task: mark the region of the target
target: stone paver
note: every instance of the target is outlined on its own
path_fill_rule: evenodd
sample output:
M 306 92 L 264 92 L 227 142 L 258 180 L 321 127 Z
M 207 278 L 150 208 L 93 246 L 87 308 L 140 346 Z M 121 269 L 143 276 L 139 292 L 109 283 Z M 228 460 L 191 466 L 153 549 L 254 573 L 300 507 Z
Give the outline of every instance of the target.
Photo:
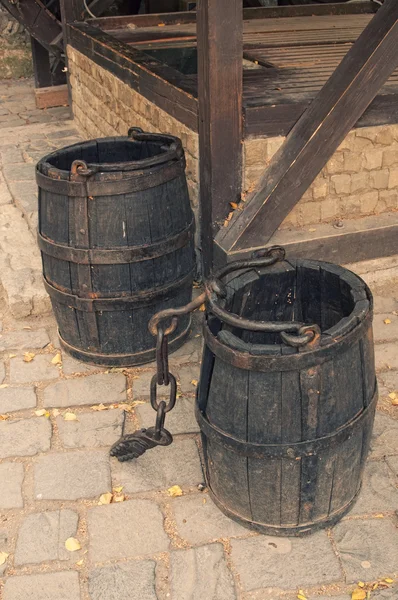
M 334 528 L 333 533 L 339 555 L 349 583 L 360 581 L 371 581 L 381 577 L 393 576 L 398 573 L 398 531 L 394 523 L 389 518 L 369 520 L 353 520 L 343 521 Z
M 40 452 L 45 452 L 50 449 L 50 445 L 52 430 L 51 424 L 49 420 L 43 417 L 37 417 L 28 419 L 0 421 L 0 458 L 4 458 L 20 456 L 32 456 Z
M 398 456 L 394 456 L 390 457 L 387 457 L 386 461 L 391 470 L 395 473 L 396 476 L 398 476 Z
M 184 367 L 179 370 L 179 374 L 181 390 L 184 393 L 195 393 L 197 388 L 197 383 L 199 379 L 200 373 L 200 365 L 196 364 Z
M 50 342 L 50 340 L 46 330 L 42 328 L 34 331 L 25 330 L 4 332 L 0 333 L 0 351 L 17 350 L 44 349 Z
M 381 513 L 388 511 L 393 511 L 398 509 L 398 489 L 397 487 L 398 481 L 386 463 L 369 461 L 365 468 L 364 479 L 362 489 L 359 498 L 350 513 L 350 515 Z
M 36 406 L 37 401 L 35 391 L 33 387 L 9 387 L 0 389 L 0 414 L 33 408 Z
M 0 384 L 2 384 L 5 378 L 6 373 L 5 368 L 4 362 L 0 362 Z M 1 409 L 0 411 L 1 413 Z
M 4 587 L 4 600 L 80 600 L 80 590 L 78 572 L 56 572 L 54 573 L 18 576 L 8 578 Z
M 71 380 L 64 380 L 48 386 L 44 392 L 44 406 L 49 407 L 64 407 L 90 405 L 103 403 L 107 404 L 122 403 L 126 401 L 126 379 L 123 374 L 115 373 L 97 374 L 88 377 Z
M 180 397 L 177 401 L 175 408 L 167 416 L 167 427 L 173 435 L 188 433 L 196 433 L 200 431 L 195 416 L 195 398 L 184 398 Z M 141 428 L 142 427 L 146 427 L 153 422 L 154 412 L 150 404 L 146 402 L 146 404 L 137 406 L 135 410 L 139 418 Z M 133 433 L 133 428 L 126 428 L 126 433 Z
M 398 454 L 398 421 L 391 418 L 383 414 L 377 413 L 375 421 L 371 446 L 371 453 L 370 457 L 373 459 Z
M 382 371 L 386 371 L 390 369 L 398 369 L 398 353 L 396 349 L 396 344 L 392 343 L 376 344 L 375 351 L 376 368 Z
M 50 354 L 45 354 L 43 355 L 36 355 L 31 362 L 25 362 L 22 357 L 15 357 L 10 360 L 10 379 L 11 383 L 24 383 L 44 381 L 48 381 L 59 377 L 59 368 L 51 362 L 54 356 Z
M 93 448 L 111 445 L 121 437 L 124 418 L 124 411 L 115 408 L 114 410 L 83 414 L 78 414 L 78 421 L 65 421 L 61 414 L 56 420 L 63 446 L 67 448 Z
M 375 342 L 386 342 L 398 339 L 398 316 L 391 313 L 387 313 L 383 314 L 376 314 L 374 317 L 374 323 L 373 325 Z M 389 323 L 384 322 L 386 321 L 390 321 Z
M 156 563 L 153 561 L 138 561 L 136 562 L 124 563 L 96 569 L 92 571 L 89 577 L 89 589 L 91 600 L 159 600 L 155 590 L 155 573 Z
M 107 452 L 99 451 L 71 451 L 63 453 L 53 453 L 39 458 L 34 467 L 35 491 L 35 497 L 39 499 L 62 500 L 77 500 L 81 498 L 93 498 L 111 490 L 109 459 Z
M 133 493 L 154 490 L 164 490 L 174 485 L 187 486 L 198 486 L 204 479 L 197 447 L 194 440 L 180 440 L 165 448 L 158 447 L 151 450 L 137 460 L 127 463 L 119 463 L 116 459 L 112 459 L 112 478 L 115 485 L 123 485 L 125 493 Z
M 398 371 L 388 371 L 379 374 L 378 377 L 379 385 L 382 386 L 382 385 L 388 389 L 388 392 L 398 392 Z
M 62 359 L 62 370 L 65 375 L 82 374 L 89 374 L 99 370 L 99 367 L 98 367 L 78 361 L 64 353 Z
M 66 550 L 65 546 L 65 542 L 68 538 L 76 536 L 78 521 L 78 514 L 71 510 L 66 509 L 64 510 L 50 511 L 32 514 L 25 518 L 19 530 L 14 560 L 15 565 L 37 564 L 54 560 L 60 560 L 65 561 L 71 559 L 71 553 Z
M 231 557 L 245 591 L 250 591 L 263 588 L 292 589 L 310 586 L 330 584 L 343 578 L 338 561 L 326 532 L 318 532 L 306 538 L 281 538 L 261 536 L 246 539 L 232 540 L 232 550 Z
M 236 600 L 235 588 L 232 576 L 227 566 L 223 546 L 219 544 L 212 544 L 193 549 L 173 551 L 171 555 L 171 586 L 172 592 L 171 596 L 173 600 L 202 600 L 206 598 L 217 600 Z
M 150 555 L 168 550 L 169 540 L 163 529 L 163 516 L 157 504 L 149 500 L 132 500 L 121 503 L 102 506 L 91 509 L 88 514 L 89 548 L 90 559 L 95 562 L 101 562 L 116 559 Z
M 20 463 L 8 462 L 0 463 L 0 480 L 1 484 L 0 501 L 0 508 L 2 509 L 23 508 L 24 504 L 22 493 L 22 485 L 24 477 L 24 466 Z
M 172 508 L 175 518 L 179 535 L 192 544 L 201 544 L 222 538 L 247 535 L 249 530 L 223 515 L 211 500 L 207 494 L 200 494 L 200 495 L 181 497 L 174 500 L 172 504 Z
M 149 398 L 150 392 L 150 383 L 152 378 L 156 372 L 155 370 L 151 370 L 140 374 L 134 378 L 133 382 L 132 389 L 134 400 L 140 400 Z M 163 394 L 164 390 L 160 386 L 158 392 L 160 398 Z

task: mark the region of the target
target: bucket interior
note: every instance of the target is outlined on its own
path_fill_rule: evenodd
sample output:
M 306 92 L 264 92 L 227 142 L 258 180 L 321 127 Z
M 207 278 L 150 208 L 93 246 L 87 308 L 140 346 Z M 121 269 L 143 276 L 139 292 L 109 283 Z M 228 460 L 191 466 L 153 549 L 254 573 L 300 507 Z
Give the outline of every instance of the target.
M 45 162 L 58 169 L 65 171 L 71 171 L 72 163 L 76 160 L 82 160 L 89 165 L 96 164 L 100 164 L 103 171 L 106 164 L 113 165 L 117 163 L 123 163 L 136 162 L 151 158 L 165 154 L 169 151 L 169 146 L 166 142 L 144 141 L 136 141 L 131 138 L 107 138 L 92 141 L 67 147 L 46 157 Z
M 350 316 L 355 307 L 355 301 L 352 295 L 352 288 L 349 282 L 332 269 L 300 265 L 289 267 L 279 268 L 275 271 L 251 271 L 237 277 L 228 284 L 228 296 L 225 308 L 229 311 L 250 320 L 279 322 L 284 321 L 318 325 L 323 333 L 335 326 L 342 320 Z M 223 325 L 223 329 L 231 331 L 235 336 L 247 343 L 270 345 L 281 344 L 280 333 L 252 332 Z M 348 272 L 341 268 L 343 274 Z

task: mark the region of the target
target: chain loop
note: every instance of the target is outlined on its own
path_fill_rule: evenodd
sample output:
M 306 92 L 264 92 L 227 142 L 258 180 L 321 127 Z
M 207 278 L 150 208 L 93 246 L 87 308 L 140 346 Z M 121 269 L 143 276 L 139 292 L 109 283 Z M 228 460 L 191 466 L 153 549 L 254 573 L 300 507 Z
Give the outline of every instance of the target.
M 162 429 L 164 428 L 166 413 L 166 405 L 165 401 L 161 401 L 158 408 L 156 417 L 155 432 L 155 439 L 159 440 L 161 436 Z
M 177 384 L 176 379 L 173 374 L 169 372 L 168 374 L 170 382 L 169 401 L 166 405 L 165 410 L 166 413 L 170 412 L 174 407 L 176 402 L 177 394 Z M 158 376 L 156 373 L 152 378 L 150 386 L 150 400 L 152 408 L 156 411 L 159 409 L 159 404 L 157 400 L 157 386 Z
M 167 335 L 165 335 L 163 330 L 160 326 L 158 329 L 156 351 L 157 373 L 157 384 L 162 385 L 169 386 L 169 375 L 168 352 L 168 340 Z
M 313 346 L 318 346 L 320 342 L 321 334 L 321 328 L 317 325 L 305 325 L 300 327 L 296 335 L 292 335 L 284 331 L 280 333 L 282 340 L 289 346 L 297 348 Z

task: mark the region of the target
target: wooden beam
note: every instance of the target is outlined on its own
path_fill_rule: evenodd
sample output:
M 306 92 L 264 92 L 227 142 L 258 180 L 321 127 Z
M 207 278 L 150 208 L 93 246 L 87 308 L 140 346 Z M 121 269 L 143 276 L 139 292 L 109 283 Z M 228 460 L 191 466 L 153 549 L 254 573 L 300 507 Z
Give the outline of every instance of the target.
M 298 202 L 320 171 L 361 116 L 398 65 L 398 1 L 387 0 L 370 22 L 308 109 L 293 128 L 282 146 L 273 158 L 255 193 L 246 203 L 243 211 L 237 211 L 228 228 L 221 229 L 217 238 L 218 243 L 227 251 L 237 250 L 266 244 L 281 223 Z
M 31 37 L 31 44 L 33 68 L 34 73 L 35 85 L 36 88 L 41 88 L 51 86 L 52 81 L 50 63 L 50 57 L 48 49 L 41 45 L 35 38 Z
M 40 109 L 45 109 L 55 107 L 64 106 L 68 106 L 68 89 L 66 84 L 62 85 L 38 88 L 35 91 L 36 106 Z
M 72 95 L 72 91 L 70 81 L 68 66 L 67 46 L 69 42 L 69 34 L 68 25 L 74 22 L 82 21 L 85 13 L 83 0 L 60 0 L 60 6 L 62 26 L 63 36 L 63 43 L 65 60 L 65 64 L 67 76 L 68 95 L 68 99 L 70 110 L 73 116 Z
M 223 220 L 229 211 L 229 203 L 240 199 L 242 170 L 242 129 L 243 41 L 242 0 L 201 0 L 197 14 L 199 113 L 200 179 L 201 243 L 204 273 L 208 275 L 212 268 L 213 224 Z
M 313 258 L 338 264 L 345 264 L 369 260 L 384 257 L 397 255 L 398 223 L 398 213 L 386 213 L 381 215 L 345 220 L 343 229 L 334 228 L 332 224 L 325 224 L 317 225 L 315 232 L 310 232 L 308 228 L 278 231 L 269 243 L 280 245 L 286 249 L 287 255 L 296 258 Z M 248 259 L 252 256 L 253 248 L 249 248 L 230 253 L 226 253 L 219 245 L 215 244 L 214 253 L 217 267 L 236 260 Z

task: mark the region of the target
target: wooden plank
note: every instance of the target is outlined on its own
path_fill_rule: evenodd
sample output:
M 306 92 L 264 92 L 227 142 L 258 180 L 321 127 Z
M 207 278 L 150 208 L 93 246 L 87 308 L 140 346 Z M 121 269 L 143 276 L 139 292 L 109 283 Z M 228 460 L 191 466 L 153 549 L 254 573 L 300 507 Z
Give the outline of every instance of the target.
M 67 106 L 69 101 L 68 94 L 68 88 L 66 84 L 63 85 L 46 87 L 47 88 L 39 88 L 35 90 L 36 107 L 40 109 L 44 109 L 54 107 Z
M 396 255 L 397 251 L 398 227 L 398 213 L 386 213 L 377 216 L 367 217 L 345 221 L 343 230 L 335 228 L 330 224 L 317 225 L 315 234 L 308 232 L 308 227 L 304 230 L 280 231 L 272 238 L 271 243 L 284 246 L 288 255 L 297 258 L 311 258 L 316 257 L 320 260 L 337 264 L 345 264 Z M 251 258 L 253 252 L 262 248 L 260 239 L 257 246 L 234 252 L 228 253 L 218 244 L 214 244 L 214 260 L 216 267 L 236 260 Z
M 264 246 L 295 205 L 377 94 L 380 89 L 398 65 L 398 3 L 385 3 L 345 57 L 339 67 L 292 130 L 281 148 L 273 158 L 255 193 L 246 203 L 244 211 L 237 211 L 228 228 L 223 228 L 218 235 L 218 243 L 227 251 L 259 245 L 259 239 Z
M 229 211 L 229 202 L 239 200 L 241 192 L 242 170 L 242 52 L 242 33 L 241 0 L 201 0 L 198 12 L 198 61 L 199 107 L 200 173 L 201 232 L 201 248 L 205 276 L 212 270 L 213 224 L 222 221 Z

